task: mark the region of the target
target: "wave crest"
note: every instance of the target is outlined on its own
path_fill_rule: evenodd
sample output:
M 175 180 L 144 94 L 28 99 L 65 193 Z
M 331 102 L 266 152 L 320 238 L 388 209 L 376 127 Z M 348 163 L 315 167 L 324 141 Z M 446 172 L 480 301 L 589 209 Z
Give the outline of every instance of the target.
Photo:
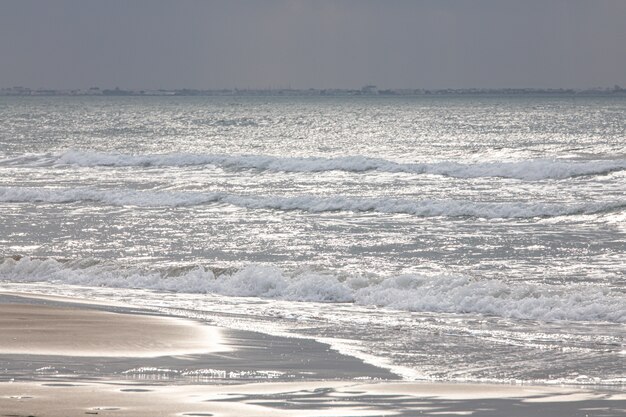
M 47 282 L 87 286 L 100 286 L 120 288 L 136 288 L 191 293 L 214 293 L 230 296 L 257 297 L 292 301 L 345 302 L 419 312 L 467 313 L 490 315 L 520 319 L 546 320 L 603 321 L 626 323 L 626 303 L 623 295 L 612 293 L 609 289 L 596 286 L 558 286 L 544 284 L 475 279 L 464 275 L 443 274 L 437 275 L 409 274 L 373 279 L 354 277 L 342 280 L 333 275 L 310 271 L 292 275 L 271 266 L 250 265 L 238 270 L 217 274 L 210 269 L 199 266 L 172 274 L 166 270 L 149 271 L 122 267 L 112 262 L 99 262 L 91 260 L 59 261 L 52 259 L 33 259 L 25 257 L 20 259 L 6 258 L 0 265 L 0 280 L 15 282 Z
M 218 192 L 178 192 L 94 189 L 85 187 L 73 188 L 0 187 L 0 202 L 36 202 L 57 204 L 89 201 L 116 206 L 167 207 L 196 206 L 217 203 L 227 204 L 248 209 L 297 210 L 315 213 L 340 211 L 357 212 L 373 212 L 389 214 L 407 214 L 422 217 L 470 217 L 496 219 L 501 218 L 528 218 L 591 214 L 626 208 L 626 201 L 571 203 L 478 202 L 462 200 L 418 200 L 337 196 L 327 197 L 312 195 L 304 195 L 287 197 L 279 196 L 241 195 Z
M 600 175 L 626 169 L 626 159 L 609 159 L 587 160 L 565 159 L 539 159 L 509 162 L 496 162 L 464 163 L 448 161 L 429 163 L 402 163 L 379 158 L 360 156 L 328 157 L 282 157 L 263 155 L 238 155 L 178 153 L 137 155 L 125 154 L 114 154 L 85 151 L 70 150 L 60 154 L 26 155 L 0 160 L 0 166 L 70 166 L 93 167 L 103 166 L 116 167 L 177 167 L 210 165 L 235 170 L 253 169 L 262 171 L 283 172 L 319 172 L 332 171 L 361 172 L 374 171 L 394 173 L 425 174 L 439 175 L 460 178 L 498 177 L 528 180 L 561 179 L 586 175 Z

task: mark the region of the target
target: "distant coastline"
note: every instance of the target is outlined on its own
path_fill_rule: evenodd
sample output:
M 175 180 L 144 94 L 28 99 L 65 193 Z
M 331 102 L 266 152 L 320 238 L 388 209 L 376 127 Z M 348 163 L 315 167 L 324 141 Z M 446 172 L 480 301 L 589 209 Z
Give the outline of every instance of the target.
M 441 95 L 516 95 L 539 94 L 562 95 L 626 95 L 626 89 L 618 85 L 611 87 L 600 87 L 585 89 L 544 88 L 466 88 L 426 89 L 380 89 L 373 85 L 369 85 L 358 89 L 293 89 L 289 88 L 247 89 L 158 89 L 154 90 L 144 89 L 129 89 L 92 87 L 88 89 L 35 89 L 19 86 L 0 89 L 0 96 L 418 96 Z

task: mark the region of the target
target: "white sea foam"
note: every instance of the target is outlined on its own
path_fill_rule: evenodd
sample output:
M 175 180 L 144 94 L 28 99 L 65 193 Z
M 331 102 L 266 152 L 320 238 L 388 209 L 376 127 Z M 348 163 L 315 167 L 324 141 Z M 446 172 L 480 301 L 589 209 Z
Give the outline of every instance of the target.
M 312 195 L 304 195 L 287 197 L 282 196 L 239 195 L 222 192 L 179 192 L 96 189 L 84 187 L 68 188 L 0 187 L 0 202 L 15 202 L 50 203 L 95 202 L 106 205 L 120 206 L 165 207 L 195 206 L 216 203 L 228 204 L 249 209 L 297 210 L 315 213 L 340 211 L 359 212 L 373 212 L 393 214 L 407 214 L 422 217 L 527 218 L 590 214 L 626 208 L 626 200 L 602 202 L 568 203 L 570 204 L 535 202 L 530 203 L 514 202 L 476 202 L 464 200 L 418 200 L 337 196 L 327 197 Z
M 587 175 L 598 175 L 626 169 L 626 159 L 608 159 L 588 160 L 566 159 L 540 159 L 506 162 L 491 161 L 493 162 L 465 163 L 448 161 L 428 163 L 402 163 L 379 158 L 359 156 L 331 157 L 282 157 L 262 155 L 237 155 L 177 153 L 137 155 L 104 153 L 72 150 L 59 154 L 30 154 L 0 160 L 0 166 L 52 166 L 56 165 L 90 167 L 104 166 L 117 167 L 173 167 L 211 165 L 235 170 L 248 169 L 281 172 L 312 172 L 337 171 L 358 172 L 375 171 L 396 173 L 429 174 L 461 178 L 500 177 L 527 180 L 558 179 Z
M 250 265 L 234 272 L 216 275 L 209 269 L 199 266 L 174 276 L 167 270 L 148 271 L 119 266 L 113 262 L 75 261 L 62 262 L 52 259 L 33 259 L 25 257 L 19 260 L 7 257 L 0 265 L 0 280 L 12 282 L 47 282 L 88 286 L 147 289 L 191 293 L 215 293 L 230 296 L 257 297 L 292 301 L 347 302 L 363 305 L 373 305 L 407 311 L 482 314 L 512 318 L 542 320 L 604 321 L 626 323 L 626 297 L 607 288 L 596 286 L 561 286 L 544 284 L 475 279 L 464 275 L 430 275 L 410 274 L 371 279 L 357 277 L 340 280 L 335 275 L 310 272 L 291 274 L 269 266 Z

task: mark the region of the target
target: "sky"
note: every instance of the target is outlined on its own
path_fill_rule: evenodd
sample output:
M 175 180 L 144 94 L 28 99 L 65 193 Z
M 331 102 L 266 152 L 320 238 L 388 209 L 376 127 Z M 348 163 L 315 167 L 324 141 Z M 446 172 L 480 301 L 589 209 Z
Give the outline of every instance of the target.
M 178 88 L 359 88 L 368 83 L 387 88 L 578 88 L 626 86 L 626 0 L 411 0 L 249 0 L 0 0 L 0 87 L 63 88 L 115 87 L 139 89 Z

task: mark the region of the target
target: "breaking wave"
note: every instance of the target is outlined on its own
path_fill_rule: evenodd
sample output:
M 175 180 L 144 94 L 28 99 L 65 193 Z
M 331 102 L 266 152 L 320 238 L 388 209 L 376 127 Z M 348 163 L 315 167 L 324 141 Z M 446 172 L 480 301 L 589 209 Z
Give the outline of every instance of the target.
M 259 155 L 192 154 L 182 153 L 136 155 L 100 153 L 96 152 L 71 150 L 60 154 L 36 154 L 0 159 L 0 165 L 11 166 L 69 166 L 92 167 L 102 166 L 117 167 L 173 167 L 209 165 L 236 170 L 252 169 L 263 171 L 286 172 L 315 172 L 334 171 L 359 172 L 375 171 L 394 173 L 427 174 L 447 176 L 459 178 L 498 177 L 526 180 L 561 179 L 579 176 L 608 174 L 615 171 L 626 170 L 626 159 L 588 160 L 564 159 L 540 159 L 510 162 L 497 162 L 463 163 L 446 161 L 430 163 L 401 163 L 379 158 L 359 156 L 331 157 L 282 157 Z
M 53 259 L 33 259 L 26 257 L 21 259 L 7 258 L 0 264 L 0 280 L 12 282 L 48 282 L 74 285 L 145 289 L 191 293 L 214 293 L 228 296 L 257 297 L 292 301 L 343 302 L 421 312 L 466 313 L 490 315 L 511 318 L 541 320 L 603 321 L 626 323 L 626 304 L 624 296 L 598 286 L 564 286 L 518 282 L 508 283 L 498 280 L 481 280 L 462 275 L 433 275 L 409 274 L 377 279 L 357 277 L 342 280 L 333 275 L 313 272 L 290 274 L 273 267 L 250 265 L 239 270 L 219 274 L 200 266 L 194 268 L 150 271 L 123 267 L 113 262 L 101 262 L 93 260 L 58 261 Z
M 0 202 L 14 202 L 51 203 L 94 202 L 115 206 L 168 207 L 194 206 L 221 203 L 249 209 L 296 210 L 314 213 L 347 211 L 352 212 L 373 212 L 389 214 L 407 214 L 422 217 L 471 217 L 495 219 L 500 218 L 528 218 L 591 214 L 626 208 L 626 201 L 572 203 L 568 204 L 536 202 L 532 203 L 512 202 L 478 202 L 463 200 L 417 200 L 382 198 L 370 198 L 339 196 L 326 197 L 313 195 L 304 195 L 287 197 L 283 196 L 240 195 L 221 192 L 179 192 L 93 189 L 85 187 L 67 188 L 0 187 Z

